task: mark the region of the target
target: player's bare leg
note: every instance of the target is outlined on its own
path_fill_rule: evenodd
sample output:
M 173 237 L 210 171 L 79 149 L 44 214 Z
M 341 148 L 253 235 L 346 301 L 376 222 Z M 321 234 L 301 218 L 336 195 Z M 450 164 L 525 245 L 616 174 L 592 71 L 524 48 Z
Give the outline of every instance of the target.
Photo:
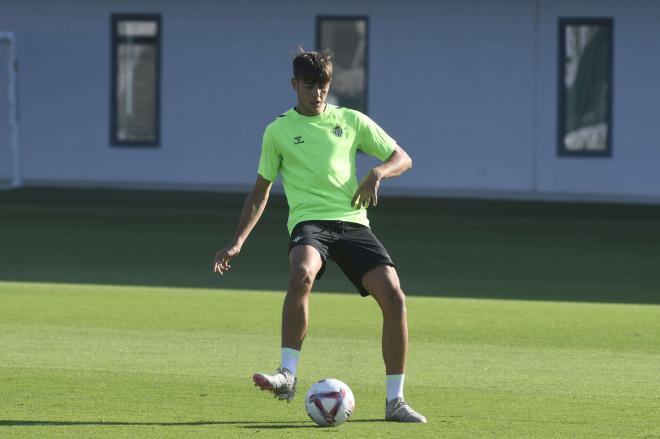
M 381 265 L 371 270 L 363 276 L 363 285 L 379 304 L 383 315 L 382 342 L 382 352 L 387 375 L 404 374 L 406 362 L 408 343 L 407 317 L 406 315 L 405 296 L 400 286 L 399 279 L 395 269 L 391 266 Z
M 382 344 L 382 353 L 385 364 L 388 383 L 388 388 L 391 384 L 390 377 L 394 381 L 398 380 L 399 386 L 393 393 L 386 401 L 385 419 L 389 421 L 404 422 L 417 422 L 426 423 L 426 418 L 409 407 L 403 398 L 403 381 L 407 357 L 408 341 L 407 316 L 405 301 L 405 295 L 401 289 L 399 279 L 394 267 L 382 265 L 371 270 L 362 277 L 363 285 L 379 304 L 383 315 Z
M 273 393 L 276 398 L 290 402 L 295 396 L 297 381 L 295 374 L 295 367 L 286 368 L 285 362 L 285 351 L 294 352 L 298 354 L 307 331 L 308 321 L 308 297 L 317 274 L 322 265 L 322 260 L 317 250 L 310 246 L 295 246 L 290 253 L 290 279 L 289 286 L 283 307 L 282 318 L 282 335 L 283 365 L 273 375 L 258 373 L 253 375 L 254 384 L 263 390 L 267 390 Z M 297 358 L 292 365 L 297 365 Z
M 282 316 L 282 346 L 300 351 L 308 326 L 308 300 L 311 289 L 317 274 L 322 266 L 322 260 L 318 251 L 310 245 L 300 245 L 293 248 L 289 254 L 290 264 L 290 277 L 288 290 L 284 302 Z

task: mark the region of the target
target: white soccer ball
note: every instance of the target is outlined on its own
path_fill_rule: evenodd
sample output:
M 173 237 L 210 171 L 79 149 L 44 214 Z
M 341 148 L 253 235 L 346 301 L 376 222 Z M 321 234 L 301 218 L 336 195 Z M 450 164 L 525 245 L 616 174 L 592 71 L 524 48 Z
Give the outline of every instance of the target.
M 337 426 L 349 419 L 353 412 L 355 407 L 355 399 L 350 387 L 338 379 L 323 379 L 313 384 L 308 391 L 305 398 L 305 407 L 308 414 L 312 420 L 321 426 Z

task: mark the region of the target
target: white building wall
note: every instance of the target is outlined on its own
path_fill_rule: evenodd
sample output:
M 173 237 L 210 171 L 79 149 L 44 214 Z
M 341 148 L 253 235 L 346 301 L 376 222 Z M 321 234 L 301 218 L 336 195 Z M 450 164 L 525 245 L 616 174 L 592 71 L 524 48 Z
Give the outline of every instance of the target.
M 226 188 L 245 188 L 254 181 L 263 127 L 295 102 L 289 85 L 291 57 L 298 44 L 315 47 L 315 15 L 367 15 L 369 19 L 369 115 L 383 126 L 414 157 L 414 169 L 384 185 L 384 190 L 421 194 L 450 193 L 506 193 L 534 197 L 557 193 L 567 196 L 660 197 L 660 173 L 655 170 L 660 157 L 656 102 L 660 102 L 660 3 L 650 0 L 621 1 L 515 0 L 494 3 L 486 0 L 397 2 L 393 1 L 228 1 L 198 0 L 186 2 L 171 0 L 94 1 L 0 0 L 0 30 L 16 31 L 20 62 L 20 101 L 24 175 L 28 183 Z M 557 158 L 557 19 L 571 16 L 614 17 L 614 65 L 613 158 Z M 161 144 L 159 148 L 111 147 L 109 143 L 110 105 L 110 13 L 162 13 Z M 362 156 L 359 161 L 363 169 L 370 161 Z
M 533 2 L 518 0 L 495 4 L 486 0 L 465 2 L 441 2 L 425 11 L 410 9 L 401 4 L 401 9 L 385 16 L 372 16 L 372 33 L 371 108 L 376 119 L 382 122 L 411 154 L 414 160 L 413 171 L 392 184 L 435 190 L 445 189 L 528 191 L 532 188 L 533 114 Z

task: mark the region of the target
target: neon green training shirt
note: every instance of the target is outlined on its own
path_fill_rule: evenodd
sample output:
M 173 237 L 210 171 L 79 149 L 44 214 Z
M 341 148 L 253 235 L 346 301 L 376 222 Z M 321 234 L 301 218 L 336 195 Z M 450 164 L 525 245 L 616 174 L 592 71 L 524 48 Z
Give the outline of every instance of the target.
M 357 111 L 327 104 L 324 112 L 316 116 L 303 116 L 292 108 L 268 125 L 264 133 L 258 172 L 264 179 L 273 182 L 280 173 L 289 207 L 288 230 L 290 235 L 296 224 L 309 220 L 340 220 L 369 226 L 366 209 L 350 206 L 358 187 L 356 176 L 356 153 L 358 149 L 383 161 L 387 160 L 395 150 L 396 142 L 370 118 Z

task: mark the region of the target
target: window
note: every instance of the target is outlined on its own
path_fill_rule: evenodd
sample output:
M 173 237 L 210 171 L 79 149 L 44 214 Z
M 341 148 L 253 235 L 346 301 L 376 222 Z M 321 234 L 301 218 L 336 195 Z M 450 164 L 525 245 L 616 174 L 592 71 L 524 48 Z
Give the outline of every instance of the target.
M 160 54 L 160 44 L 161 22 L 160 15 L 153 14 L 127 15 L 114 14 L 111 19 L 112 27 L 112 81 L 111 104 L 111 144 L 125 146 L 159 146 Z
M 328 17 L 322 16 L 317 18 L 317 50 L 331 49 L 333 53 L 333 79 L 328 98 L 329 103 L 354 109 L 367 113 L 367 69 L 368 21 L 366 17 Z
M 559 19 L 559 64 L 558 155 L 565 156 L 611 157 L 612 152 L 612 87 L 613 43 L 613 21 L 610 17 L 601 19 Z

